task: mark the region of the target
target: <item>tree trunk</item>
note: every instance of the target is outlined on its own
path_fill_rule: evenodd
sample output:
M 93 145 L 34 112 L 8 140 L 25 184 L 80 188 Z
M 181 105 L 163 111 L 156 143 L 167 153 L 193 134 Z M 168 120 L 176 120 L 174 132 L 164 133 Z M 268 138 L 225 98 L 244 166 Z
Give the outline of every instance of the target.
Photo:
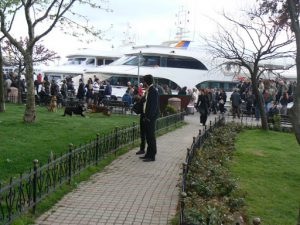
M 18 69 L 18 104 L 22 104 L 22 97 L 21 82 L 21 74 L 22 74 L 21 70 L 21 66 L 19 64 Z
M 24 58 L 25 63 L 26 67 L 26 73 L 25 75 L 27 87 L 27 99 L 25 111 L 23 119 L 25 123 L 31 123 L 35 122 L 36 118 L 36 114 L 35 97 L 34 87 L 33 76 L 33 67 L 32 54 L 29 53 L 31 52 L 26 52 L 26 56 Z
M 298 144 L 300 144 L 300 100 L 299 102 L 300 96 L 300 30 L 298 18 L 296 11 L 297 7 L 296 9 L 295 1 L 291 0 L 288 0 L 288 7 L 289 13 L 291 20 L 291 26 L 292 30 L 295 34 L 296 40 L 296 58 L 297 78 L 297 82 L 296 93 L 294 93 L 294 104 L 292 108 L 288 113 L 292 122 Z
M 4 112 L 5 110 L 5 104 L 4 91 L 3 74 L 3 59 L 2 55 L 1 42 L 0 44 L 0 112 Z
M 267 119 L 267 115 L 265 111 L 264 102 L 263 102 L 258 89 L 257 82 L 257 75 L 252 75 L 251 73 L 252 88 L 253 92 L 258 103 L 259 109 L 261 120 L 262 129 L 264 130 L 268 130 L 269 129 Z
M 261 117 L 261 122 L 262 128 L 263 130 L 267 130 L 269 129 L 267 119 L 267 112 L 265 110 L 264 103 L 260 97 L 259 100 L 259 109 Z

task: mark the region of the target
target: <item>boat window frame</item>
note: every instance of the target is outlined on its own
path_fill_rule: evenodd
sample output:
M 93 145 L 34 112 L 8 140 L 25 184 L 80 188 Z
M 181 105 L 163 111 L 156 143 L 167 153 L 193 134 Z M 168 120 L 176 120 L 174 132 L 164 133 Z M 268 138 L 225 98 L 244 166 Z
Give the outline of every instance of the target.
M 195 58 L 189 57 L 171 56 L 165 56 L 161 58 L 165 58 L 166 59 L 162 59 L 162 66 L 170 68 L 174 68 L 189 69 L 204 70 L 208 70 L 206 66 L 199 60 Z M 189 63 L 191 65 L 192 62 L 199 64 L 198 65 L 194 67 L 192 66 L 187 66 L 188 64 L 186 63 Z M 178 62 L 174 62 L 176 63 L 170 65 L 170 61 L 172 60 L 175 61 L 175 60 Z M 181 64 L 177 64 L 180 63 L 181 61 Z

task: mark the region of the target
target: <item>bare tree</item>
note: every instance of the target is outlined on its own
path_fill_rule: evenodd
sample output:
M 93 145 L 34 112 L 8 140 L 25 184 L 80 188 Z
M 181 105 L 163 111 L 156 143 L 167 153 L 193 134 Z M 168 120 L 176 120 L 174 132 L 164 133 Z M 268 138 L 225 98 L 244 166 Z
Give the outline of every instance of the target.
M 9 40 L 11 44 L 15 46 L 23 56 L 25 66 L 25 75 L 27 87 L 27 100 L 26 107 L 23 118 L 24 122 L 30 123 L 36 121 L 36 116 L 35 97 L 33 79 L 33 58 L 34 46 L 44 37 L 49 34 L 54 27 L 58 25 L 70 26 L 75 25 L 76 29 L 81 28 L 84 33 L 93 35 L 101 38 L 102 32 L 79 22 L 74 19 L 76 15 L 81 16 L 71 9 L 77 4 L 86 4 L 92 7 L 101 9 L 101 6 L 89 0 L 84 1 L 80 0 L 51 0 L 47 1 L 25 0 L 1 0 L 0 5 L 0 25 L 1 31 L 5 37 Z M 9 30 L 15 20 L 15 15 L 17 14 L 23 17 L 27 27 L 27 36 L 28 40 L 26 47 L 22 46 Z M 99 0 L 100 3 L 107 2 L 103 0 Z
M 271 69 L 268 64 L 268 61 L 292 57 L 294 53 L 294 49 L 292 45 L 294 41 L 294 37 L 280 27 L 273 24 L 268 24 L 262 14 L 255 10 L 247 13 L 247 22 L 244 23 L 236 19 L 229 17 L 224 14 L 226 21 L 233 25 L 231 30 L 219 24 L 220 29 L 218 33 L 209 38 L 205 38 L 206 43 L 211 50 L 215 58 L 222 59 L 231 63 L 239 66 L 245 70 L 250 76 L 252 84 L 252 89 L 255 96 L 258 101 L 261 118 L 262 128 L 266 130 L 268 129 L 267 118 L 260 92 L 258 89 L 258 84 L 259 80 L 265 72 Z
M 260 9 L 263 14 L 268 15 L 269 19 L 272 23 L 282 27 L 287 27 L 295 34 L 296 52 L 297 83 L 296 92 L 294 95 L 294 103 L 292 108 L 289 112 L 289 115 L 293 124 L 293 126 L 298 144 L 300 144 L 300 29 L 299 24 L 300 4 L 298 0 L 261 0 L 260 5 Z

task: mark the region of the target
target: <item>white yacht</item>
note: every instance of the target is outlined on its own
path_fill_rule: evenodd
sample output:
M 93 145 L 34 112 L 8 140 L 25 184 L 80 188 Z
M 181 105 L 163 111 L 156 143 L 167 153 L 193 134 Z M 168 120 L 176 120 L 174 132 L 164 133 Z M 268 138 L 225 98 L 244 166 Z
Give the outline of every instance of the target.
M 108 51 L 88 49 L 80 49 L 76 52 L 67 56 L 67 62 L 62 65 L 48 67 L 43 70 L 44 75 L 48 76 L 49 79 L 62 80 L 68 77 L 77 77 L 78 79 L 83 76 L 85 70 L 88 69 L 102 66 L 107 65 L 111 63 L 115 60 L 121 57 L 122 55 L 121 53 L 115 50 Z
M 183 87 L 191 88 L 196 87 L 207 88 L 221 88 L 228 91 L 235 87 L 237 82 L 235 79 L 235 72 L 229 63 L 224 66 L 216 65 L 206 52 L 195 48 L 188 47 L 190 43 L 189 41 L 182 41 L 177 43 L 174 47 L 167 45 L 150 45 L 134 47 L 122 57 L 109 65 L 104 67 L 95 67 L 86 69 L 84 76 L 90 77 L 95 75 L 102 80 L 108 80 L 114 88 L 119 88 L 126 85 L 128 81 L 137 85 L 145 74 L 153 74 L 156 84 L 162 85 L 166 84 L 174 91 L 175 91 Z

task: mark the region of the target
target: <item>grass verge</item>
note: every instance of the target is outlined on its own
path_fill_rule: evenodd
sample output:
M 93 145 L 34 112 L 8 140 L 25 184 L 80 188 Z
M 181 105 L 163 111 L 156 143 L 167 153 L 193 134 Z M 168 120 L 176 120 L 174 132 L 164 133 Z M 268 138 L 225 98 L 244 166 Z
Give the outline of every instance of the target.
M 260 130 L 246 130 L 239 134 L 236 143 L 236 149 L 231 166 L 231 170 L 235 177 L 239 177 L 239 183 L 242 190 L 246 192 L 246 201 L 248 210 L 249 218 L 258 217 L 262 218 L 262 224 L 291 225 L 296 224 L 300 200 L 300 147 L 297 143 L 294 134 L 289 133 L 275 132 L 271 131 L 267 132 Z
M 0 182 L 5 182 L 11 177 L 15 177 L 33 167 L 32 161 L 37 158 L 42 164 L 46 163 L 51 153 L 59 155 L 67 152 L 70 143 L 76 146 L 89 142 L 91 139 L 96 138 L 96 134 L 106 134 L 110 132 L 116 127 L 126 127 L 131 126 L 134 122 L 138 124 L 138 116 L 130 116 L 113 114 L 110 118 L 100 113 L 86 114 L 86 117 L 76 116 L 69 116 L 63 117 L 63 109 L 60 109 L 55 113 L 48 112 L 46 108 L 37 106 L 37 121 L 32 124 L 26 124 L 22 121 L 25 105 L 6 104 L 6 112 L 1 113 L 0 122 Z

